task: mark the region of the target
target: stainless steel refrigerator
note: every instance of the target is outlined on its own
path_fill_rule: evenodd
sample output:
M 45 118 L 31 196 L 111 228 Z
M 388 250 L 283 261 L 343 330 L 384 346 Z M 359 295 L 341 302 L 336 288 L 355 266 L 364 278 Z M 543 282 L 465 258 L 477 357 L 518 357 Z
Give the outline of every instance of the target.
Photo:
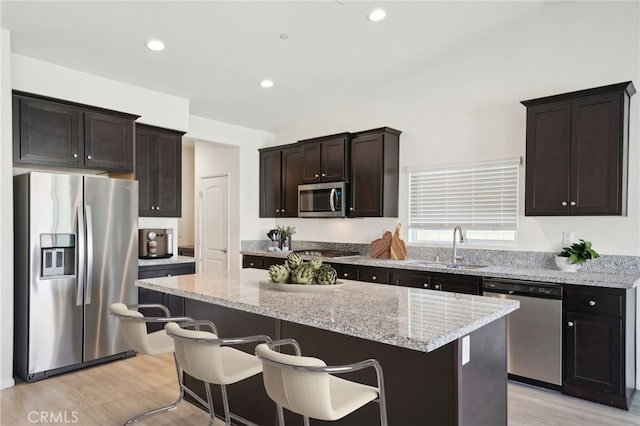
M 138 239 L 137 225 L 138 209 L 138 181 L 52 173 L 32 172 L 14 177 L 14 214 L 15 301 L 14 370 L 17 375 L 28 381 L 33 381 L 109 360 L 134 355 L 120 334 L 115 318 L 109 315 L 108 305 L 115 302 L 137 304 L 137 290 L 134 285 L 138 271 L 137 261 Z

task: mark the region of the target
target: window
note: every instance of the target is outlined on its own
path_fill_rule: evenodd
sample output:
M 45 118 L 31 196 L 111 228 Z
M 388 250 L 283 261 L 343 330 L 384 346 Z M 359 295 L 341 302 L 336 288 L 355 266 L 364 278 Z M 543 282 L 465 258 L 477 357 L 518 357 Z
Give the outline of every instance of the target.
M 511 242 L 516 240 L 518 203 L 518 174 L 520 159 L 497 162 L 473 164 L 446 168 L 409 170 L 409 242 L 426 242 L 451 241 L 453 237 L 452 230 L 457 224 L 463 228 L 466 240 L 482 242 L 490 241 Z

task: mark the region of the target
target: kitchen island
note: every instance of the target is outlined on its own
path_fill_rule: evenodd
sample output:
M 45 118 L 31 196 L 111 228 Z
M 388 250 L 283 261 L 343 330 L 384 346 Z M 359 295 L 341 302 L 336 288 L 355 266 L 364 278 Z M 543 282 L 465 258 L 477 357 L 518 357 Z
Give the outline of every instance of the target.
M 264 270 L 246 269 L 217 275 L 188 275 L 140 280 L 135 284 L 144 288 L 185 298 L 185 313 L 193 318 L 214 320 L 222 337 L 265 333 L 273 338 L 293 337 L 301 343 L 303 354 L 322 358 L 329 364 L 344 364 L 375 357 L 382 363 L 385 376 L 390 425 L 420 425 L 427 424 L 450 425 L 507 425 L 506 359 L 506 315 L 518 308 L 518 302 L 465 295 L 344 280 L 342 287 L 331 293 L 292 293 L 283 291 L 268 282 L 268 274 Z M 231 409 L 259 424 L 276 424 L 275 407 L 266 395 L 259 376 L 230 387 Z M 377 406 L 371 404 L 333 425 L 372 425 L 377 423 Z M 370 384 L 376 383 L 374 373 L 366 370 L 349 375 L 350 379 Z M 287 425 L 303 424 L 300 417 L 287 412 Z M 197 387 L 193 380 L 186 381 Z

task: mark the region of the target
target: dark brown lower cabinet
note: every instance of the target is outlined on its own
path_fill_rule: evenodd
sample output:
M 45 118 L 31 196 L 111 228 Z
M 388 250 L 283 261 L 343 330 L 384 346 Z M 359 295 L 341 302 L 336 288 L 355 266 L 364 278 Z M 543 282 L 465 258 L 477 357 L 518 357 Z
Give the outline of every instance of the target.
M 151 290 L 144 288 L 138 288 L 138 304 L 162 304 L 168 308 L 172 316 L 185 316 L 184 302 L 184 298 Z M 195 262 L 193 263 L 183 263 L 172 265 L 157 265 L 143 266 L 139 267 L 139 271 L 138 278 L 141 279 L 191 274 L 195 273 Z M 163 316 L 164 314 L 159 309 L 141 309 L 140 311 L 146 316 Z M 164 323 L 147 323 L 147 332 L 153 332 L 163 329 Z
M 455 274 L 432 274 L 431 279 L 431 289 L 464 294 L 481 295 L 481 290 L 482 278 L 474 276 L 463 276 Z
M 563 392 L 570 395 L 625 409 L 629 407 L 635 388 L 635 297 L 635 289 L 608 289 L 574 286 L 566 286 L 565 291 L 564 362 L 564 379 Z
M 429 273 L 416 271 L 400 270 L 393 270 L 390 274 L 390 284 L 409 287 L 431 289 L 431 278 Z
M 337 274 L 337 279 L 360 280 L 360 270 L 357 266 L 340 264 L 332 264 L 332 267 L 336 270 Z

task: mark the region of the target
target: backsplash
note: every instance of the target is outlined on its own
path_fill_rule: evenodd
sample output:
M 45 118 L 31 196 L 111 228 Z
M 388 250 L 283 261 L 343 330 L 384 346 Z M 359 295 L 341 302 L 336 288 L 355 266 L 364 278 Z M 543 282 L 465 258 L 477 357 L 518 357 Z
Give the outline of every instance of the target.
M 507 265 L 514 267 L 530 268 L 557 269 L 554 259 L 556 253 L 544 252 L 473 249 L 465 249 L 458 245 L 457 254 L 463 257 L 462 263 L 500 266 Z M 640 275 L 640 257 L 633 256 L 603 255 L 599 258 L 589 261 L 581 267 L 580 271 L 598 273 L 625 274 Z M 292 243 L 292 250 L 308 250 L 313 249 L 355 251 L 366 257 L 369 251 L 369 244 L 359 244 L 337 243 L 306 241 L 294 241 Z M 408 258 L 426 260 L 438 260 L 442 262 L 450 261 L 452 252 L 450 247 L 432 247 L 407 245 Z M 266 251 L 271 243 L 267 240 L 242 241 L 241 247 L 243 251 Z

